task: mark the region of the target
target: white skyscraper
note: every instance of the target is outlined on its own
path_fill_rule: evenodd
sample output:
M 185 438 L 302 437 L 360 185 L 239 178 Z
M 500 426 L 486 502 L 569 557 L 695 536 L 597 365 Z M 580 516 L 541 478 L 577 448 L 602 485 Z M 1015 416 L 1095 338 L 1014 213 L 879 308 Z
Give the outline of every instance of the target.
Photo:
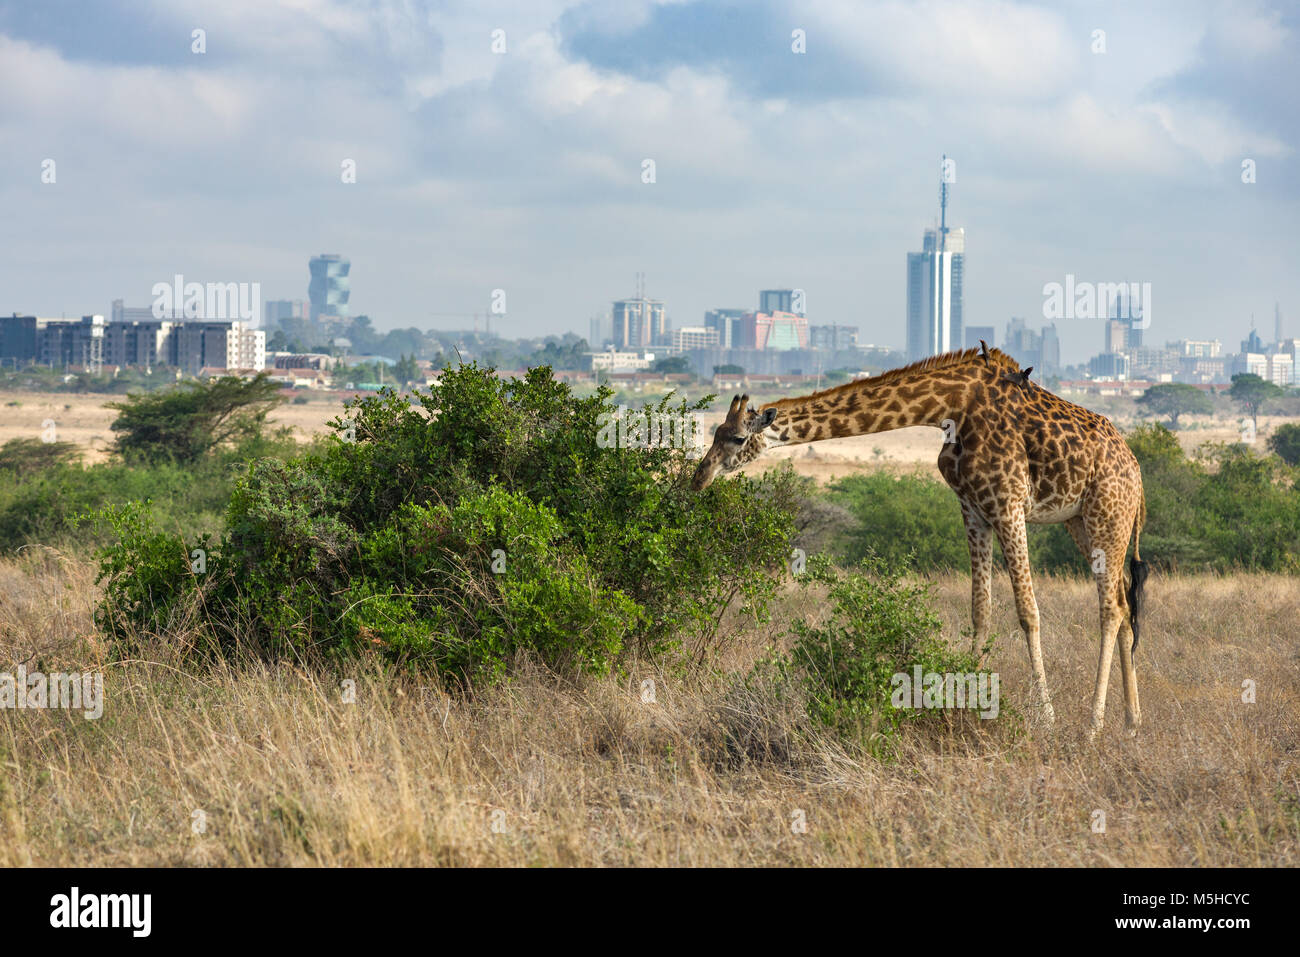
M 946 239 L 941 240 L 940 230 L 927 229 L 924 235 L 922 252 L 908 253 L 907 336 L 907 350 L 910 362 L 952 350 L 964 348 L 964 331 L 962 311 L 962 290 L 965 236 L 963 227 L 947 230 Z
M 916 361 L 925 357 L 965 347 L 962 299 L 965 241 L 964 228 L 947 228 L 946 215 L 949 184 L 955 180 L 955 164 L 950 164 L 945 155 L 943 162 L 940 193 L 940 220 L 937 228 L 925 230 L 922 251 L 907 254 L 907 349 L 909 361 Z

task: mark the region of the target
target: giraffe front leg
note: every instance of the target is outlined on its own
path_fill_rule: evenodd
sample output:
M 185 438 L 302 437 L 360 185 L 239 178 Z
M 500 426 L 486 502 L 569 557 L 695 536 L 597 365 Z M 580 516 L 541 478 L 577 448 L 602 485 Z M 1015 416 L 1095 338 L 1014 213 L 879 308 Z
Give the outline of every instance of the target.
M 973 509 L 962 503 L 962 510 L 967 532 L 970 557 L 972 582 L 972 621 L 974 634 L 973 645 L 978 658 L 977 668 L 983 670 L 988 654 L 987 644 L 990 631 L 991 613 L 992 545 L 992 530 L 989 524 Z
M 1026 637 L 1032 671 L 1041 702 L 1043 717 L 1049 726 L 1054 722 L 1054 713 L 1047 685 L 1040 640 L 1040 619 L 1034 594 L 1023 510 L 1010 516 L 998 526 L 999 538 L 1012 583 L 1020 623 Z

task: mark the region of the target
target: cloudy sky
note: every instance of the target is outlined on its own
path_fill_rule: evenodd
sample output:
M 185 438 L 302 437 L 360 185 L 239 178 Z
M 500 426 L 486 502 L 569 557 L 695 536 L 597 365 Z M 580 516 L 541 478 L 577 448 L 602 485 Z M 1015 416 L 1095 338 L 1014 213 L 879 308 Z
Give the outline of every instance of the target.
M 1011 315 L 1042 324 L 1045 282 L 1151 282 L 1151 340 L 1218 336 L 1234 351 L 1253 317 L 1267 340 L 1280 302 L 1287 335 L 1300 335 L 1300 14 L 1288 3 L 1118 2 L 653 2 L 241 0 L 0 1 L 0 312 L 76 315 L 108 311 L 111 298 L 148 306 L 156 281 L 260 282 L 263 298 L 305 298 L 309 255 L 337 251 L 352 258 L 353 313 L 368 313 L 378 326 L 467 327 L 497 287 L 506 291 L 506 336 L 587 330 L 587 319 L 633 291 L 638 270 L 677 326 L 698 324 L 708 307 L 755 307 L 760 287 L 802 287 L 811 321 L 858 324 L 863 342 L 903 346 L 906 256 L 936 217 L 940 155 L 956 160 L 949 224 L 967 228 L 966 322 L 1003 328 Z M 1100 351 L 1097 321 L 1059 322 L 1067 362 Z M 206 53 L 193 53 L 193 30 L 205 31 Z M 42 163 L 55 160 L 55 183 L 42 183 Z M 346 160 L 355 161 L 356 183 L 341 182 Z M 1253 160 L 1256 182 L 1243 184 L 1243 161 Z M 807 52 L 794 53 L 793 31 L 802 30 Z M 644 160 L 654 160 L 654 183 L 643 182 Z

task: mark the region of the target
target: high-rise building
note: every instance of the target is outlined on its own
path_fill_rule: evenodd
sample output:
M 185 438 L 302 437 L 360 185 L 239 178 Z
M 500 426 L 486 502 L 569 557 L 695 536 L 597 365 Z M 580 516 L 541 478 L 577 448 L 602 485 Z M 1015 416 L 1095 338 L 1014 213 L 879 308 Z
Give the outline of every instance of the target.
M 322 315 L 344 318 L 349 316 L 350 278 L 350 260 L 336 254 L 324 254 L 311 258 L 309 265 L 311 279 L 309 284 L 310 320 L 315 321 Z
M 175 364 L 174 331 L 181 324 L 168 320 L 151 319 L 145 320 L 116 320 L 107 325 L 104 336 L 103 362 L 110 365 L 150 368 Z
M 172 310 L 175 314 L 161 317 L 155 316 L 152 306 L 146 307 L 125 307 L 123 299 L 116 299 L 111 302 L 110 322 L 148 322 L 163 318 L 168 319 L 183 318 L 183 309 Z
M 292 319 L 304 320 L 309 318 L 309 310 L 308 303 L 303 300 L 268 300 L 265 304 L 263 315 L 263 327 L 268 330 L 274 330 L 282 321 Z
M 949 163 L 945 155 L 941 165 L 940 212 L 938 228 L 925 230 L 921 252 L 909 253 L 907 257 L 907 350 L 910 361 L 965 347 L 962 299 L 965 235 L 963 228 L 948 228 L 947 211 L 950 177 Z
M 0 367 L 9 366 L 17 368 L 34 360 L 36 353 L 36 344 L 38 319 L 35 315 L 28 316 L 20 315 L 16 312 L 9 316 L 0 316 Z
M 186 373 L 195 375 L 205 368 L 252 370 L 262 370 L 265 366 L 265 330 L 251 328 L 248 323 L 237 321 L 190 321 L 176 325 L 172 333 L 176 340 L 176 365 Z
M 1060 351 L 1059 336 L 1054 323 L 1046 324 L 1040 332 L 1030 329 L 1023 318 L 1012 318 L 1008 323 L 1001 349 L 1016 359 L 1023 367 L 1032 366 L 1039 377 L 1060 372 Z
M 1029 327 L 1023 318 L 1014 317 L 1009 320 L 1005 332 L 1002 350 L 1016 359 L 1022 366 L 1034 364 L 1041 347 L 1041 343 L 1036 333 Z
M 1044 375 L 1053 375 L 1058 373 L 1061 368 L 1059 336 L 1054 322 L 1044 326 L 1040 334 L 1040 362 L 1038 367 Z
M 1129 325 L 1125 320 L 1112 318 L 1105 321 L 1104 332 L 1104 342 L 1103 353 L 1108 354 L 1118 353 L 1129 347 Z
M 758 312 L 770 315 L 780 312 L 789 313 L 794 313 L 794 289 L 789 289 L 760 290 Z
M 670 353 L 675 354 L 692 349 L 713 348 L 719 346 L 719 337 L 717 329 L 701 327 L 685 327 L 671 331 L 671 338 Z
M 738 325 L 747 313 L 745 309 L 732 309 L 720 308 L 706 311 L 704 318 L 704 327 L 717 330 L 719 338 L 719 345 L 724 348 L 731 348 L 736 345 Z
M 858 326 L 845 326 L 832 324 L 809 326 L 809 348 L 827 351 L 849 351 L 857 348 Z
M 962 311 L 962 294 L 964 267 L 965 228 L 941 228 L 924 230 L 922 252 L 907 253 L 907 350 L 910 362 L 965 346 Z
M 54 368 L 75 365 L 102 364 L 105 318 L 101 315 L 84 316 L 79 319 L 60 319 L 15 315 L 0 318 L 0 365 L 12 364 L 17 367 L 33 362 Z
M 1121 290 L 1110 305 L 1107 336 L 1110 337 L 1109 322 L 1116 322 L 1122 323 L 1124 344 L 1121 348 L 1137 348 L 1143 346 L 1144 313 L 1147 305 L 1138 300 L 1127 290 Z M 1136 289 L 1136 284 L 1132 284 L 1129 288 Z
M 1089 374 L 1095 378 L 1125 380 L 1130 378 L 1130 360 L 1125 354 L 1118 352 L 1113 353 L 1105 353 L 1092 357 L 1089 361 Z
M 648 347 L 653 344 L 659 344 L 668 342 L 668 329 L 663 301 L 640 298 L 614 301 L 612 316 L 612 336 L 614 347 L 619 350 L 634 350 Z
M 1199 340 L 1183 339 L 1168 344 L 1169 348 L 1179 352 L 1181 356 L 1188 357 L 1207 358 L 1220 356 L 1222 352 L 1222 344 L 1220 340 Z
M 778 312 L 771 315 L 757 314 L 755 318 L 755 336 L 754 347 L 759 349 L 778 350 L 807 349 L 808 345 L 808 323 L 806 317 L 787 312 Z

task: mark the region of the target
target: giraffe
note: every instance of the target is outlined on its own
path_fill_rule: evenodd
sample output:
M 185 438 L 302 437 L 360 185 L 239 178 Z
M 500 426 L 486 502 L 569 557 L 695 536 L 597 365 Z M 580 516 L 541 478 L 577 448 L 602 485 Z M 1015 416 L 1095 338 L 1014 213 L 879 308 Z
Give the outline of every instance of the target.
M 700 492 L 718 476 L 754 460 L 769 448 L 916 426 L 941 427 L 946 435 L 937 463 L 942 476 L 957 495 L 965 526 L 972 568 L 972 617 L 976 647 L 984 648 L 990 629 L 993 536 L 998 538 L 1011 579 L 1019 621 L 1027 643 L 1033 678 L 1047 724 L 1055 720 L 1042 659 L 1039 612 L 1034 595 L 1025 524 L 1063 523 L 1094 571 L 1100 607 L 1101 639 L 1089 739 L 1101 732 L 1114 649 L 1118 641 L 1128 734 L 1135 735 L 1141 719 L 1133 658 L 1139 638 L 1139 617 L 1148 567 L 1140 558 L 1138 540 L 1146 515 L 1140 469 L 1134 455 L 1110 420 L 1067 401 L 1032 382 L 1012 356 L 983 347 L 947 353 L 807 396 L 782 399 L 753 410 L 744 394 L 736 396 L 694 474 L 691 487 Z M 1126 587 L 1123 564 L 1131 536 L 1134 548 Z

